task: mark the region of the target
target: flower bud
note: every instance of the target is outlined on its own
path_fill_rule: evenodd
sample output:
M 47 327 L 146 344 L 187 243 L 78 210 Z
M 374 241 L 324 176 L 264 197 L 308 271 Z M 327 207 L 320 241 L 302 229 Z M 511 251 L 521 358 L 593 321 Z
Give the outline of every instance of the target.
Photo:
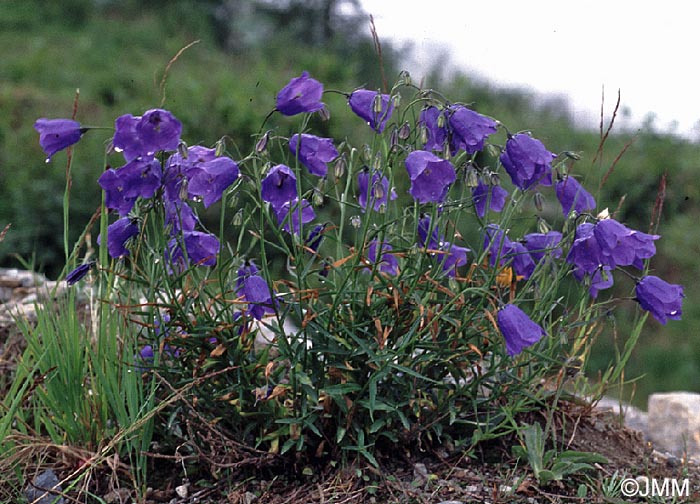
M 334 164 L 334 174 L 337 179 L 341 178 L 345 174 L 347 163 L 345 155 L 343 154 L 337 158 Z
M 399 140 L 398 128 L 394 127 L 391 132 L 390 137 L 390 144 L 391 148 L 398 146 Z
M 178 152 L 182 158 L 183 159 L 187 159 L 188 157 L 188 147 L 186 143 L 182 140 L 180 140 L 178 144 Z
M 361 217 L 358 215 L 354 215 L 356 216 L 352 216 L 350 220 L 351 225 L 356 229 L 359 229 L 361 225 Z
M 498 158 L 501 154 L 501 153 L 500 149 L 496 146 L 492 144 L 486 144 L 486 149 L 489 155 L 495 158 Z
M 398 135 L 399 139 L 404 140 L 408 139 L 409 135 L 410 137 L 411 129 L 410 125 L 408 122 L 404 122 L 398 131 Z
M 239 209 L 234 215 L 232 221 L 232 225 L 235 226 L 242 226 L 244 217 L 244 213 L 243 209 Z
M 539 192 L 535 192 L 534 197 L 533 195 L 534 204 L 537 210 L 541 212 L 543 210 L 544 200 L 544 196 L 538 191 Z
M 372 165 L 373 170 L 378 171 L 381 169 L 382 163 L 382 158 L 383 160 L 382 153 L 378 150 L 375 154 L 374 159 Z
M 216 157 L 220 157 L 224 155 L 226 148 L 225 142 L 225 138 L 223 137 L 216 142 L 215 149 L 215 155 Z
M 321 108 L 318 112 L 319 116 L 322 121 L 327 121 L 330 119 L 331 115 L 329 110 L 324 104 L 323 108 Z
M 183 201 L 188 199 L 188 179 L 184 177 L 180 180 L 180 184 L 179 197 Z
M 373 193 L 375 200 L 381 200 L 384 198 L 385 194 L 384 188 L 382 184 L 378 183 L 379 184 L 374 184 L 373 189 Z
M 397 108 L 400 106 L 401 99 L 401 95 L 397 93 L 397 94 L 392 97 L 393 105 L 396 109 Z
M 402 70 L 399 75 L 399 83 L 404 85 L 407 86 L 411 86 L 412 84 L 412 80 L 411 76 L 409 72 L 405 70 Z
M 270 131 L 268 131 L 264 133 L 264 134 L 258 141 L 255 146 L 255 150 L 257 153 L 261 153 L 265 151 L 266 151 L 267 146 L 269 139 Z
M 472 165 L 468 165 L 465 171 L 465 180 L 467 187 L 472 188 L 479 186 L 479 178 L 477 170 Z
M 372 109 L 375 114 L 379 114 L 381 113 L 383 109 L 382 104 L 382 97 L 381 93 L 377 93 L 373 98 Z
M 420 129 L 420 140 L 423 145 L 424 145 L 429 141 L 428 134 L 428 129 L 424 126 L 426 125 L 421 124 Z
M 569 151 L 565 151 L 563 154 L 567 157 L 573 160 L 577 161 L 581 160 L 581 155 L 577 153 Z
M 437 120 L 437 127 L 440 129 L 444 128 L 445 126 L 446 119 L 444 113 L 442 113 L 438 115 Z
M 500 176 L 499 174 L 495 172 L 491 172 L 489 175 L 489 181 L 490 185 L 495 186 L 501 185 L 500 184 Z
M 371 164 L 372 160 L 372 151 L 369 145 L 365 144 L 363 147 L 363 159 L 366 164 Z
M 546 234 L 551 231 L 551 227 L 547 222 L 547 221 L 539 217 L 537 223 L 538 231 L 543 234 Z
M 312 205 L 316 207 L 320 207 L 323 205 L 324 201 L 324 195 L 322 191 L 317 188 L 314 188 L 312 198 Z

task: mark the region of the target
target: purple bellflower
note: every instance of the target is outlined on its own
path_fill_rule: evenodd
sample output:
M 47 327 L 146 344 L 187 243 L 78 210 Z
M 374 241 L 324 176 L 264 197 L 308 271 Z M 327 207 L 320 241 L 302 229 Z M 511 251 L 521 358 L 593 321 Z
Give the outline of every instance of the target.
M 566 259 L 567 262 L 575 266 L 582 278 L 584 274 L 591 274 L 603 266 L 603 258 L 601 249 L 594 235 L 595 224 L 591 223 L 582 223 L 576 228 L 574 240 Z M 607 263 L 606 266 L 611 267 Z
M 580 214 L 586 211 L 594 210 L 596 206 L 596 202 L 592 195 L 586 191 L 578 181 L 574 177 L 568 176 L 555 183 L 555 190 L 557 198 L 561 205 L 564 216 L 566 216 L 573 210 Z
M 152 155 L 159 151 L 172 151 L 177 150 L 182 130 L 182 124 L 173 114 L 166 110 L 160 109 L 152 109 L 145 112 L 143 116 L 134 116 L 130 114 L 122 115 L 115 120 L 115 132 L 112 143 L 115 149 L 122 152 L 126 160 L 130 161 L 138 157 Z
M 412 151 L 406 158 L 405 163 L 411 182 L 411 186 L 409 192 L 418 203 L 437 202 L 442 202 L 445 198 L 451 184 L 456 180 L 456 176 L 454 168 L 450 162 L 442 159 L 429 151 Z
M 367 254 L 367 259 L 370 263 L 377 264 L 379 271 L 392 275 L 398 275 L 398 261 L 395 255 L 389 253 L 392 249 L 391 245 L 385 242 L 379 242 L 378 240 L 374 240 L 369 243 Z
M 304 71 L 299 77 L 294 78 L 278 93 L 276 101 L 276 109 L 284 115 L 289 116 L 295 115 L 300 113 L 313 112 L 320 110 L 324 108 L 324 104 L 321 100 L 324 88 L 320 82 L 310 77 L 308 72 Z
M 297 235 L 301 232 L 301 225 L 311 222 L 315 217 L 315 213 L 310 203 L 305 199 L 300 200 L 296 199 L 285 203 L 277 209 L 275 211 L 279 223 L 284 231 Z M 301 223 L 300 220 L 300 205 L 301 207 Z
M 427 151 L 438 151 L 442 153 L 448 134 L 442 110 L 435 106 L 429 106 L 421 111 L 419 122 L 425 130 L 426 134 L 426 142 L 423 148 Z
M 187 185 L 191 176 L 196 173 L 196 169 L 201 167 L 202 164 L 215 160 L 217 158 L 215 149 L 211 148 L 207 148 L 199 145 L 189 147 L 184 154 L 178 151 L 171 155 L 167 160 L 163 176 L 164 195 L 166 200 L 173 201 L 187 198 Z
M 108 226 L 107 231 L 107 241 L 108 253 L 113 258 L 118 258 L 129 255 L 129 251 L 126 245 L 130 239 L 139 234 L 139 227 L 137 222 L 127 217 L 123 217 Z M 102 237 L 98 236 L 98 246 L 100 243 Z
M 684 296 L 684 290 L 683 286 L 675 284 L 670 284 L 655 276 L 645 276 L 636 286 L 636 299 L 642 308 L 650 312 L 661 324 L 665 325 L 668 319 L 679 320 L 682 315 L 682 300 Z
M 166 256 L 170 265 L 174 266 L 178 272 L 182 272 L 190 263 L 199 266 L 215 266 L 220 248 L 220 243 L 216 236 L 211 234 L 199 231 L 184 231 L 181 236 L 174 237 L 169 241 Z M 184 245 L 187 256 L 183 252 L 181 244 L 185 244 Z
M 509 193 L 499 185 L 488 185 L 479 179 L 478 185 L 472 189 L 472 199 L 477 216 L 483 219 L 487 211 L 501 212 L 505 205 L 506 199 Z
M 562 233 L 555 231 L 550 231 L 546 233 L 531 233 L 524 236 L 522 242 L 535 263 L 539 263 L 547 254 L 554 258 L 560 258 L 562 254 L 562 250 L 559 244 L 562 238 Z
M 319 137 L 308 134 L 296 134 L 289 140 L 289 148 L 293 155 L 298 156 L 300 162 L 308 169 L 311 174 L 321 177 L 325 177 L 327 173 L 327 164 L 337 158 L 339 154 L 333 143 L 333 139 Z
M 266 281 L 260 275 L 251 275 L 244 278 L 242 285 L 242 293 L 245 300 L 248 304 L 248 311 L 255 319 L 260 320 L 267 313 L 274 313 L 272 294 Z
M 526 134 L 517 134 L 508 138 L 504 152 L 500 156 L 501 162 L 511 178 L 514 185 L 523 190 L 528 189 L 539 184 L 547 186 L 552 185 L 552 174 L 551 163 L 556 156 L 547 150 L 542 143 Z
M 96 261 L 90 261 L 80 265 L 73 270 L 67 274 L 65 280 L 68 286 L 72 286 L 73 285 L 84 278 L 90 270 L 96 263 Z
M 241 265 L 237 271 L 236 284 L 236 289 L 237 295 L 241 296 L 244 295 L 243 291 L 244 281 L 249 277 L 254 276 L 259 274 L 259 269 L 253 260 L 245 260 Z
M 193 231 L 198 221 L 193 209 L 184 201 L 178 198 L 170 199 L 166 198 L 164 203 L 166 222 L 170 227 L 170 232 L 171 236 L 178 235 L 185 231 Z
M 377 92 L 364 89 L 359 89 L 351 93 L 348 102 L 353 112 L 368 123 L 371 128 L 378 133 L 382 133 L 393 112 L 393 102 L 388 94 L 381 94 Z
M 417 229 L 419 240 L 419 244 L 429 250 L 439 250 L 444 244 L 444 237 L 439 232 L 436 225 L 432 224 L 432 218 L 428 215 L 422 215 L 417 224 Z
M 501 229 L 495 224 L 489 224 L 485 230 L 484 248 L 489 250 L 489 263 L 491 267 L 501 267 L 510 264 L 517 276 L 521 277 L 524 279 L 529 279 L 535 269 L 536 265 L 527 248 L 521 243 L 510 240 L 505 231 Z
M 237 164 L 231 159 L 227 157 L 218 157 L 212 160 L 202 162 L 187 171 L 188 183 L 188 194 L 190 198 L 201 197 L 205 208 L 220 200 L 224 191 L 239 177 L 239 169 Z
M 457 268 L 466 265 L 467 263 L 469 248 L 458 246 L 446 241 L 442 248 L 444 252 L 442 255 L 441 263 L 444 271 L 448 276 L 453 278 L 456 277 L 457 272 Z
M 497 325 L 506 342 L 506 351 L 510 357 L 520 354 L 525 348 L 533 345 L 539 341 L 546 333 L 544 329 L 539 325 L 531 320 L 528 315 L 515 305 L 509 303 L 497 312 Z
M 467 264 L 467 255 L 470 249 L 455 245 L 445 240 L 443 235 L 438 231 L 437 226 L 433 226 L 430 216 L 424 215 L 419 219 L 417 229 L 419 240 L 419 244 L 429 250 L 432 255 L 439 255 L 438 260 L 441 264 L 444 272 L 451 277 L 456 277 L 456 268 Z
M 293 171 L 286 165 L 280 164 L 271 168 L 267 176 L 261 181 L 261 192 L 263 200 L 270 203 L 275 210 L 281 209 L 283 205 L 292 201 L 297 198 L 297 180 Z
M 40 118 L 34 124 L 34 128 L 40 134 L 39 142 L 47 157 L 46 161 L 48 162 L 54 154 L 78 142 L 87 129 L 81 127 L 80 123 L 76 121 L 67 119 L 52 119 Z
M 453 156 L 461 149 L 469 154 L 473 154 L 483 149 L 486 138 L 497 131 L 497 123 L 493 120 L 461 105 L 454 105 L 449 108 L 447 113 L 448 127 L 450 139 L 450 151 Z
M 160 163 L 151 157 L 136 158 L 119 168 L 115 169 L 110 168 L 103 173 L 97 181 L 105 192 L 105 203 L 108 208 L 115 210 L 123 217 L 129 213 L 138 197 L 147 198 L 152 197 L 160 186 L 162 176 Z
M 373 172 L 370 179 L 370 169 L 366 167 L 358 173 L 358 190 L 359 188 L 358 200 L 363 212 L 366 211 L 368 204 L 372 203 L 372 210 L 379 211 L 383 204 L 386 208 L 389 199 L 393 200 L 397 198 L 395 190 L 389 188 L 389 179 L 378 172 Z
M 661 237 L 657 235 L 652 235 L 630 229 L 613 219 L 607 219 L 599 220 L 594 229 L 594 236 L 600 248 L 604 264 L 611 267 L 632 265 L 639 269 L 644 269 L 643 260 L 653 257 L 656 252 L 654 241 Z

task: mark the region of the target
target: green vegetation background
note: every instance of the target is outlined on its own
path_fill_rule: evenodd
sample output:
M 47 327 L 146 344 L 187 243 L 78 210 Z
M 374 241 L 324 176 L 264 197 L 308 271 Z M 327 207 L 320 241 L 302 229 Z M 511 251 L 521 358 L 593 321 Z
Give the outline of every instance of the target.
M 84 125 L 111 127 L 116 116 L 129 112 L 137 115 L 162 103 L 161 80 L 170 59 L 191 41 L 200 40 L 172 64 L 165 87 L 165 106 L 184 122 L 184 133 L 190 144 L 211 143 L 226 135 L 228 148 L 246 153 L 273 103 L 277 90 L 304 69 L 331 89 L 348 91 L 361 86 L 380 88 L 383 84 L 381 66 L 371 36 L 369 18 L 352 0 L 279 1 L 217 0 L 73 0 L 53 3 L 40 0 L 5 0 L 0 3 L 0 229 L 10 222 L 11 227 L 0 247 L 0 266 L 20 266 L 24 260 L 55 278 L 63 268 L 62 219 L 65 155 L 59 155 L 47 165 L 32 126 L 37 117 L 71 117 L 76 88 L 80 93 L 76 118 Z M 503 122 L 512 131 L 528 129 L 553 152 L 568 150 L 583 154 L 574 171 L 597 198 L 600 207 L 618 211 L 617 219 L 636 229 L 648 231 L 662 176 L 667 176 L 658 254 L 651 264 L 654 271 L 669 282 L 685 284 L 684 320 L 662 326 L 651 318 L 629 365 L 626 379 L 642 378 L 623 392 L 627 399 L 634 390 L 634 402 L 644 407 L 649 392 L 672 390 L 700 391 L 700 308 L 697 304 L 700 244 L 700 183 L 700 144 L 657 130 L 651 117 L 638 131 L 615 128 L 595 162 L 601 132 L 576 125 L 564 99 L 538 96 L 516 89 L 506 90 L 463 74 L 444 75 L 442 62 L 436 62 L 435 71 L 414 78 Z M 71 208 L 72 235 L 75 240 L 101 201 L 97 180 L 103 167 L 106 131 L 93 131 L 86 134 L 74 154 Z M 590 377 L 614 359 L 615 349 L 623 347 L 635 302 L 618 302 L 614 319 L 606 320 L 590 364 Z M 331 122 L 313 124 L 315 131 L 340 141 L 348 136 L 360 144 L 369 132 L 342 104 L 345 99 L 341 94 L 327 94 L 325 100 L 334 112 Z M 382 39 L 382 61 L 389 86 L 400 72 L 402 52 Z M 276 116 L 269 125 L 285 136 L 294 124 Z M 605 102 L 605 122 L 610 121 L 616 97 L 608 95 Z M 629 282 L 616 287 L 618 296 L 631 297 L 634 287 Z M 601 179 L 614 163 L 614 173 L 599 190 Z

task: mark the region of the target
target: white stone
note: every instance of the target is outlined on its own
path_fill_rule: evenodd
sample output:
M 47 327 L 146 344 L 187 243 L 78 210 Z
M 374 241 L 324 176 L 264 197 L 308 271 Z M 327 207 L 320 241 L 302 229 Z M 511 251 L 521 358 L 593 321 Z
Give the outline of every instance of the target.
M 700 394 L 688 392 L 671 392 L 651 394 L 648 399 L 648 436 L 658 451 L 665 451 L 677 456 L 687 455 L 688 457 L 696 458 L 700 457 Z

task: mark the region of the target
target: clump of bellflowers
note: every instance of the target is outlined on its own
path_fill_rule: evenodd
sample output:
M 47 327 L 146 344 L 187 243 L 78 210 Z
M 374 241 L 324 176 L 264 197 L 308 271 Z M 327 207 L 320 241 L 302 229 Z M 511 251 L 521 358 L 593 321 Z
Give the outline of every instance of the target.
M 509 431 L 508 418 L 547 404 L 538 384 L 561 374 L 561 363 L 585 349 L 599 310 L 609 315 L 611 303 L 635 304 L 663 324 L 682 315 L 683 288 L 648 273 L 658 236 L 631 229 L 608 214 L 585 188 L 571 158 L 557 155 L 531 132 L 512 133 L 484 111 L 413 86 L 405 77 L 390 90 L 361 88 L 346 92 L 346 105 L 356 118 L 358 132 L 332 139 L 308 128 L 310 114 L 334 121 L 324 103 L 324 85 L 305 71 L 281 87 L 252 152 L 234 160 L 221 143 L 187 146 L 187 130 L 172 111 L 160 108 L 116 118 L 109 164 L 97 181 L 104 191 L 103 223 L 99 239 L 103 252 L 99 261 L 83 262 L 67 278 L 75 285 L 91 268 L 117 276 L 123 289 L 142 290 L 143 302 L 134 306 L 130 319 L 138 322 L 131 335 L 146 350 L 148 365 L 155 366 L 157 353 L 168 350 L 162 371 L 174 387 L 187 387 L 196 394 L 198 414 L 209 416 L 248 446 L 276 453 L 312 457 L 360 457 L 376 465 L 375 453 L 400 441 L 412 447 L 446 440 L 465 447 Z M 83 132 L 77 122 L 36 123 L 47 157 L 78 141 Z M 628 283 L 629 295 L 613 300 L 600 298 L 616 279 Z M 200 214 L 219 207 L 219 225 L 209 230 Z M 543 199 L 556 204 L 557 212 L 542 210 Z M 534 197 L 539 204 L 522 211 Z

